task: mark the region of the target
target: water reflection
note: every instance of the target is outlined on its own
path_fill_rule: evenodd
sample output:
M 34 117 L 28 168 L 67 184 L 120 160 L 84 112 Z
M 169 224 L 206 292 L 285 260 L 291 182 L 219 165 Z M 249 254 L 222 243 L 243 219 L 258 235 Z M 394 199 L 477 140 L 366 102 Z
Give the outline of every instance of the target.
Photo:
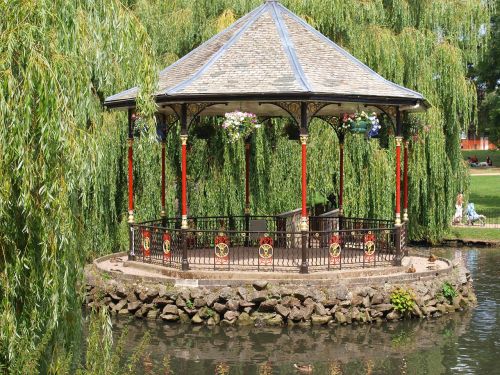
M 116 320 L 115 329 L 118 333 L 127 325 L 129 330 L 129 344 L 139 343 L 144 333 L 149 330 L 152 337 L 143 371 L 152 374 L 360 374 L 490 374 L 497 373 L 496 358 L 500 352 L 500 336 L 498 324 L 500 320 L 500 288 L 499 281 L 500 249 L 469 250 L 456 253 L 454 249 L 433 250 L 434 254 L 452 259 L 456 256 L 462 257 L 472 273 L 480 305 L 473 311 L 448 315 L 439 319 L 368 325 L 349 326 L 330 329 L 272 328 L 201 327 L 178 325 L 166 325 L 156 322 Z

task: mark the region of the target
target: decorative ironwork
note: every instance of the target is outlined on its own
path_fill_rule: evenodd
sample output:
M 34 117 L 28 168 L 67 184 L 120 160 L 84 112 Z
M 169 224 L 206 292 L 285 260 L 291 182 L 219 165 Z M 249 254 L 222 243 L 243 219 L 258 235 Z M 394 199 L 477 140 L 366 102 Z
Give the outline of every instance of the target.
M 191 103 L 187 104 L 187 115 L 188 119 L 187 120 L 188 128 L 189 128 L 196 117 L 200 115 L 203 111 L 212 106 L 216 105 L 223 104 L 227 105 L 229 103 L 225 102 L 221 103 L 222 102 L 209 102 L 207 103 Z
M 269 265 L 272 264 L 273 260 L 273 256 L 274 252 L 273 243 L 274 242 L 272 238 L 268 236 L 265 236 L 260 239 L 259 244 L 260 242 L 259 253 L 259 264 L 265 265 Z
M 368 234 L 364 235 L 364 261 L 369 263 L 370 262 L 374 261 L 375 257 L 375 252 L 376 248 L 375 243 L 375 235 L 370 231 L 369 230 Z
M 171 244 L 172 238 L 171 236 L 168 232 L 163 234 L 163 243 L 162 247 L 163 251 L 163 256 L 164 260 L 170 260 L 172 252 L 171 251 Z
M 151 253 L 150 254 L 151 242 L 151 231 L 147 230 L 143 230 L 142 233 L 142 251 L 143 257 L 150 257 Z
M 229 241 L 228 237 L 220 234 L 216 237 L 214 241 L 215 245 L 214 249 L 215 261 L 216 264 L 227 264 L 229 261 L 229 247 L 228 245 Z
M 335 265 L 340 263 L 340 258 L 342 250 L 341 245 L 341 239 L 339 235 L 333 235 L 330 240 L 329 253 L 329 263 Z

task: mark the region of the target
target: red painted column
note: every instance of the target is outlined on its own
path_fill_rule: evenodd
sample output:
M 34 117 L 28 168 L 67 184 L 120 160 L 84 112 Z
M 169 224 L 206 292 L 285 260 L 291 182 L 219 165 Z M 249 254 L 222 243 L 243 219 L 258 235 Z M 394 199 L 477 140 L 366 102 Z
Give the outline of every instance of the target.
M 403 208 L 403 219 L 404 221 L 408 221 L 408 149 L 409 145 L 407 140 L 405 140 L 404 143 L 404 160 L 403 165 L 404 163 L 403 180 L 404 187 Z
M 181 229 L 188 229 L 187 218 L 187 149 L 186 151 L 188 135 L 186 134 L 181 135 L 182 148 L 181 155 L 182 161 L 181 163 L 182 177 L 181 187 L 182 191 L 182 195 L 181 199 L 182 203 L 181 210 L 182 218 Z
M 339 159 L 340 163 L 339 174 L 340 172 L 340 177 L 339 196 L 339 215 L 342 216 L 343 214 L 343 203 L 344 181 L 344 144 L 342 141 L 339 145 L 340 151 Z
M 249 180 L 250 176 L 250 147 L 251 147 L 250 143 L 245 143 L 245 214 L 248 215 L 250 214 L 250 184 Z
M 134 123 L 136 119 L 136 115 L 132 113 L 132 110 L 129 110 L 129 126 L 128 149 L 128 223 L 134 223 L 134 206 L 133 193 L 134 195 L 133 188 L 133 131 Z
M 165 171 L 166 149 L 166 143 L 163 139 L 162 143 L 161 148 L 162 146 L 161 155 L 161 216 L 163 219 L 166 215 L 165 194 L 166 186 Z
M 402 137 L 397 136 L 396 139 L 396 208 L 395 212 L 396 214 L 395 225 L 401 225 L 401 214 L 400 216 L 401 208 L 401 179 L 400 167 L 401 159 L 401 149 Z
M 302 219 L 301 226 L 301 230 L 308 230 L 307 225 L 307 166 L 307 143 L 308 135 L 303 134 L 300 137 L 302 149 L 302 175 L 301 179 L 302 193 L 302 198 L 301 213 Z

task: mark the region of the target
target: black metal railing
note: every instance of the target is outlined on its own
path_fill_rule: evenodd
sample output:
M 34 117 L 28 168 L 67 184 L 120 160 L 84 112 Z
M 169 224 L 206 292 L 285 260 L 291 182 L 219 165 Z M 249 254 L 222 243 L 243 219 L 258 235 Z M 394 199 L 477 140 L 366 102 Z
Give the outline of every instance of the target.
M 301 271 L 302 258 L 306 259 L 307 271 L 321 271 L 347 268 L 385 266 L 400 263 L 406 248 L 406 226 L 395 227 L 392 222 L 384 220 L 336 217 L 310 217 L 309 222 L 309 231 L 301 233 L 297 223 L 282 217 L 262 216 L 237 216 L 233 217 L 211 217 L 189 218 L 187 229 L 180 229 L 180 219 L 167 219 L 150 221 L 131 225 L 132 240 L 131 255 L 135 260 L 179 268 L 223 270 L 290 271 Z

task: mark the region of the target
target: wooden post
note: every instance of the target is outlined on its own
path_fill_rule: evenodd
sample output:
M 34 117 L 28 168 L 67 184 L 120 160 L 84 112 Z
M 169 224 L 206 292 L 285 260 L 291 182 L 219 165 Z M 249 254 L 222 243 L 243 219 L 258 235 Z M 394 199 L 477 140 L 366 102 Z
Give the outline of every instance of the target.
M 301 217 L 300 225 L 302 244 L 300 273 L 308 273 L 308 261 L 307 246 L 309 226 L 308 224 L 307 201 L 307 145 L 308 135 L 307 131 L 308 123 L 307 103 L 303 102 L 301 104 L 301 131 L 300 138 L 302 150 L 302 171 L 301 180 L 302 194 Z
M 403 221 L 407 222 L 409 220 L 408 213 L 408 162 L 409 144 L 408 140 L 404 140 L 404 160 L 403 165 L 404 163 L 403 180 L 404 187 L 403 208 Z
M 134 219 L 134 212 L 133 189 L 133 146 L 134 130 L 135 114 L 133 113 L 133 109 L 129 109 L 128 112 L 128 213 L 129 235 L 129 260 L 134 260 L 135 256 L 134 249 L 134 235 L 133 231 L 134 229 L 133 225 L 135 220 Z
M 188 138 L 187 131 L 187 104 L 183 103 L 181 111 L 181 150 L 181 180 L 181 219 L 182 241 L 183 245 L 182 260 L 182 270 L 189 270 L 189 264 L 187 252 L 187 231 L 188 227 L 187 214 L 187 142 Z

